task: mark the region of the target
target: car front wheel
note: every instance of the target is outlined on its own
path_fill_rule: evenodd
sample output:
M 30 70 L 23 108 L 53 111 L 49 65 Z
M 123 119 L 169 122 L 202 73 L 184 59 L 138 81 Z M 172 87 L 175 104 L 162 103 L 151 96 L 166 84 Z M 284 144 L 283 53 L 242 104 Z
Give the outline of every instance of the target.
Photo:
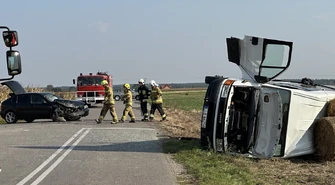
M 16 115 L 17 114 L 12 111 L 8 111 L 5 115 L 5 119 L 6 123 L 12 124 L 10 123 L 16 123 L 18 120 Z

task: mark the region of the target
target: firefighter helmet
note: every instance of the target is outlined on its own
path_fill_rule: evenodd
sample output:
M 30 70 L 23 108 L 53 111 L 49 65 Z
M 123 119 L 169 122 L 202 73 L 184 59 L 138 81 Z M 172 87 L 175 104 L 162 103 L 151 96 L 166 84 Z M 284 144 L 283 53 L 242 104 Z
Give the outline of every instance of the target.
M 158 87 L 159 85 L 153 80 L 150 81 L 151 86 L 155 86 Z
M 130 89 L 130 84 L 127 83 L 123 85 L 124 88 L 129 89 Z
M 101 85 L 108 85 L 108 81 L 107 80 L 103 80 L 101 83 Z
M 137 82 L 144 84 L 144 79 L 139 79 L 139 81 Z

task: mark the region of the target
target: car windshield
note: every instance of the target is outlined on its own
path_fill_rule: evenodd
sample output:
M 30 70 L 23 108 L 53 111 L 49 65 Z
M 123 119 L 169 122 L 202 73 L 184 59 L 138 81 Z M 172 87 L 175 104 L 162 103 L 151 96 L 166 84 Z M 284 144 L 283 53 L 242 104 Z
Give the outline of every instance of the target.
M 48 101 L 52 102 L 57 99 L 62 99 L 57 96 L 53 94 L 45 94 L 44 96 Z
M 78 77 L 78 85 L 81 86 L 96 85 L 100 85 L 103 80 L 104 80 L 103 77 L 95 76 L 89 76 L 85 77 Z

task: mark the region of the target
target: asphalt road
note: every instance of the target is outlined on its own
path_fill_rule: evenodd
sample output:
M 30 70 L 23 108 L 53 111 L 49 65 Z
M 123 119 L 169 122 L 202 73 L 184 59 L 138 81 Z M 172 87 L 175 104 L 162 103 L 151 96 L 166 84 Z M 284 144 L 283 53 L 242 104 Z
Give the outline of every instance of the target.
M 166 185 L 176 184 L 176 178 L 173 163 L 166 154 L 163 154 L 159 138 L 161 134 L 155 126 L 156 123 L 146 123 L 139 121 L 135 123 L 121 123 L 114 125 L 110 124 L 112 117 L 108 113 L 103 123 L 99 124 L 95 123 L 94 119 L 98 117 L 101 107 L 90 108 L 90 115 L 77 122 L 66 122 L 36 121 L 32 123 L 0 124 L 0 185 L 28 184 L 59 185 L 94 184 L 109 185 L 113 184 Z M 120 102 L 116 102 L 117 112 L 120 119 L 124 105 Z M 135 103 L 134 108 L 137 120 L 142 119 L 139 109 L 139 105 Z

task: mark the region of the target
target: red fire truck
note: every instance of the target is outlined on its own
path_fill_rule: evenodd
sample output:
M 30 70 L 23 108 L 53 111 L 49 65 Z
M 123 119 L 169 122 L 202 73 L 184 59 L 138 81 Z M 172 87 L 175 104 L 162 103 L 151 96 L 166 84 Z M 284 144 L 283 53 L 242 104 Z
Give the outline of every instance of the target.
M 101 84 L 102 80 L 107 80 L 109 84 L 109 86 L 113 87 L 113 77 L 106 72 L 98 72 L 95 74 L 90 73 L 87 75 L 83 75 L 81 72 L 80 74 L 77 78 L 77 83 L 76 82 L 74 78 L 73 80 L 73 84 L 77 84 L 77 92 L 76 91 L 77 100 L 83 101 L 84 102 L 88 105 L 90 106 L 101 103 L 104 99 L 104 88 Z

